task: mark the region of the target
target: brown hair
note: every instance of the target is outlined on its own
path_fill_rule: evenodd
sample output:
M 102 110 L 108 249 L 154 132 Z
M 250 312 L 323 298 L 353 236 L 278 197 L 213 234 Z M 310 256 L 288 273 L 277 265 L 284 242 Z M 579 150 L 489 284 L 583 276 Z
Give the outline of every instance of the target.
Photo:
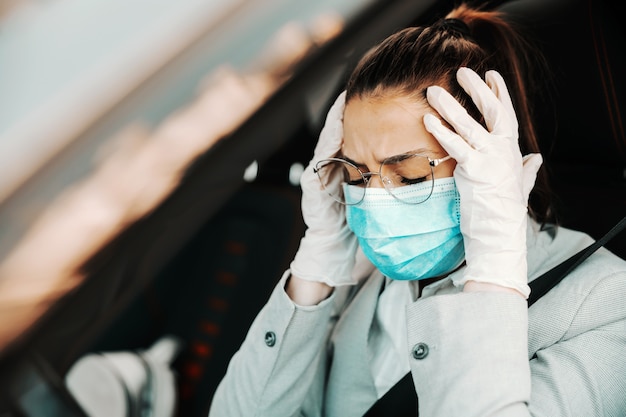
M 456 81 L 456 72 L 459 67 L 469 67 L 482 76 L 489 70 L 497 70 L 505 80 L 515 108 L 519 123 L 520 147 L 523 154 L 539 152 L 539 145 L 533 121 L 532 108 L 529 98 L 528 85 L 535 85 L 530 76 L 538 69 L 547 70 L 542 55 L 512 22 L 507 21 L 503 13 L 495 10 L 485 10 L 462 3 L 445 16 L 431 25 L 405 28 L 391 35 L 367 52 L 359 61 L 348 79 L 346 101 L 356 97 L 383 97 L 387 95 L 401 95 L 412 97 L 427 106 L 426 89 L 432 85 L 438 85 L 449 91 L 468 111 L 477 120 L 482 121 L 482 116 L 469 97 Z M 530 198 L 529 209 L 532 216 L 539 221 L 553 221 L 551 193 L 543 165 Z

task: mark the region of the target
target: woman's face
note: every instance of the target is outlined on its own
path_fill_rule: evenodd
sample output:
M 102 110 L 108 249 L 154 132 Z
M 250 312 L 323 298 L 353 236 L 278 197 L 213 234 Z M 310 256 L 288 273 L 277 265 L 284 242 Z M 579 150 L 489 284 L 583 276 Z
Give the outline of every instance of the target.
M 378 172 L 381 162 L 386 158 L 414 151 L 428 156 L 434 159 L 448 155 L 433 135 L 428 132 L 423 123 L 423 117 L 426 112 L 437 113 L 426 105 L 417 102 L 412 98 L 401 96 L 392 97 L 360 98 L 356 97 L 347 102 L 344 112 L 344 137 L 342 151 L 342 156 L 356 163 L 363 171 Z M 443 178 L 452 176 L 455 164 L 454 160 L 450 159 L 435 167 L 435 178 Z M 382 187 L 379 176 L 372 176 L 370 186 L 375 187 Z

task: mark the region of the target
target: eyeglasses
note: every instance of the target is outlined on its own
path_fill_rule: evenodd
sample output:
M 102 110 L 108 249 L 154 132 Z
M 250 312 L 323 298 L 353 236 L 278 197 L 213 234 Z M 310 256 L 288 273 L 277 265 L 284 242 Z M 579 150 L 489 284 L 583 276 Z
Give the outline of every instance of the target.
M 407 153 L 385 159 L 381 164 L 378 172 L 363 172 L 354 164 L 344 159 L 338 158 L 330 158 L 319 161 L 314 169 L 327 193 L 336 201 L 345 205 L 355 205 L 364 200 L 366 188 L 369 184 L 372 176 L 378 175 L 384 187 L 389 194 L 398 200 L 408 204 L 417 204 L 422 203 L 430 198 L 434 188 L 434 168 L 441 163 L 451 159 L 449 155 L 439 159 L 433 159 L 428 156 L 417 153 Z

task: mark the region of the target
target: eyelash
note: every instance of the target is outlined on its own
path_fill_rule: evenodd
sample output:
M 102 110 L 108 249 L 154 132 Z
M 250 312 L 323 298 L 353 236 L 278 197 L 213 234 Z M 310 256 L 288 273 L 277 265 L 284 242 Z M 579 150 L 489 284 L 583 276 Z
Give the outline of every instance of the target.
M 350 180 L 346 181 L 346 184 L 350 185 L 354 185 L 356 186 L 361 185 L 365 184 L 364 183 L 363 179 L 357 179 L 355 180 Z
M 409 178 L 405 178 L 403 176 L 401 182 L 404 184 L 411 185 L 421 183 L 425 181 L 426 181 L 427 177 L 421 177 L 413 179 Z

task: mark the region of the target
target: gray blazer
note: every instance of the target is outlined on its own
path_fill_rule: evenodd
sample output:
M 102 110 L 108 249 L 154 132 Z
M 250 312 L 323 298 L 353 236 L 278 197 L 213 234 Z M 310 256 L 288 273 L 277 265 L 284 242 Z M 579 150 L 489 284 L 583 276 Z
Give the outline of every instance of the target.
M 408 355 L 419 403 L 419 416 L 536 416 L 559 417 L 626 416 L 626 262 L 602 247 L 530 308 L 519 296 L 499 293 L 458 293 L 421 298 L 407 306 Z M 369 366 L 368 335 L 384 278 L 377 270 L 356 286 L 336 288 L 332 296 L 315 307 L 295 306 L 284 291 L 288 270 L 254 321 L 243 344 L 233 357 L 212 401 L 209 417 L 362 416 L 378 398 Z M 529 280 L 537 277 L 592 242 L 588 235 L 563 228 L 541 231 L 536 223 L 530 221 L 527 235 Z

